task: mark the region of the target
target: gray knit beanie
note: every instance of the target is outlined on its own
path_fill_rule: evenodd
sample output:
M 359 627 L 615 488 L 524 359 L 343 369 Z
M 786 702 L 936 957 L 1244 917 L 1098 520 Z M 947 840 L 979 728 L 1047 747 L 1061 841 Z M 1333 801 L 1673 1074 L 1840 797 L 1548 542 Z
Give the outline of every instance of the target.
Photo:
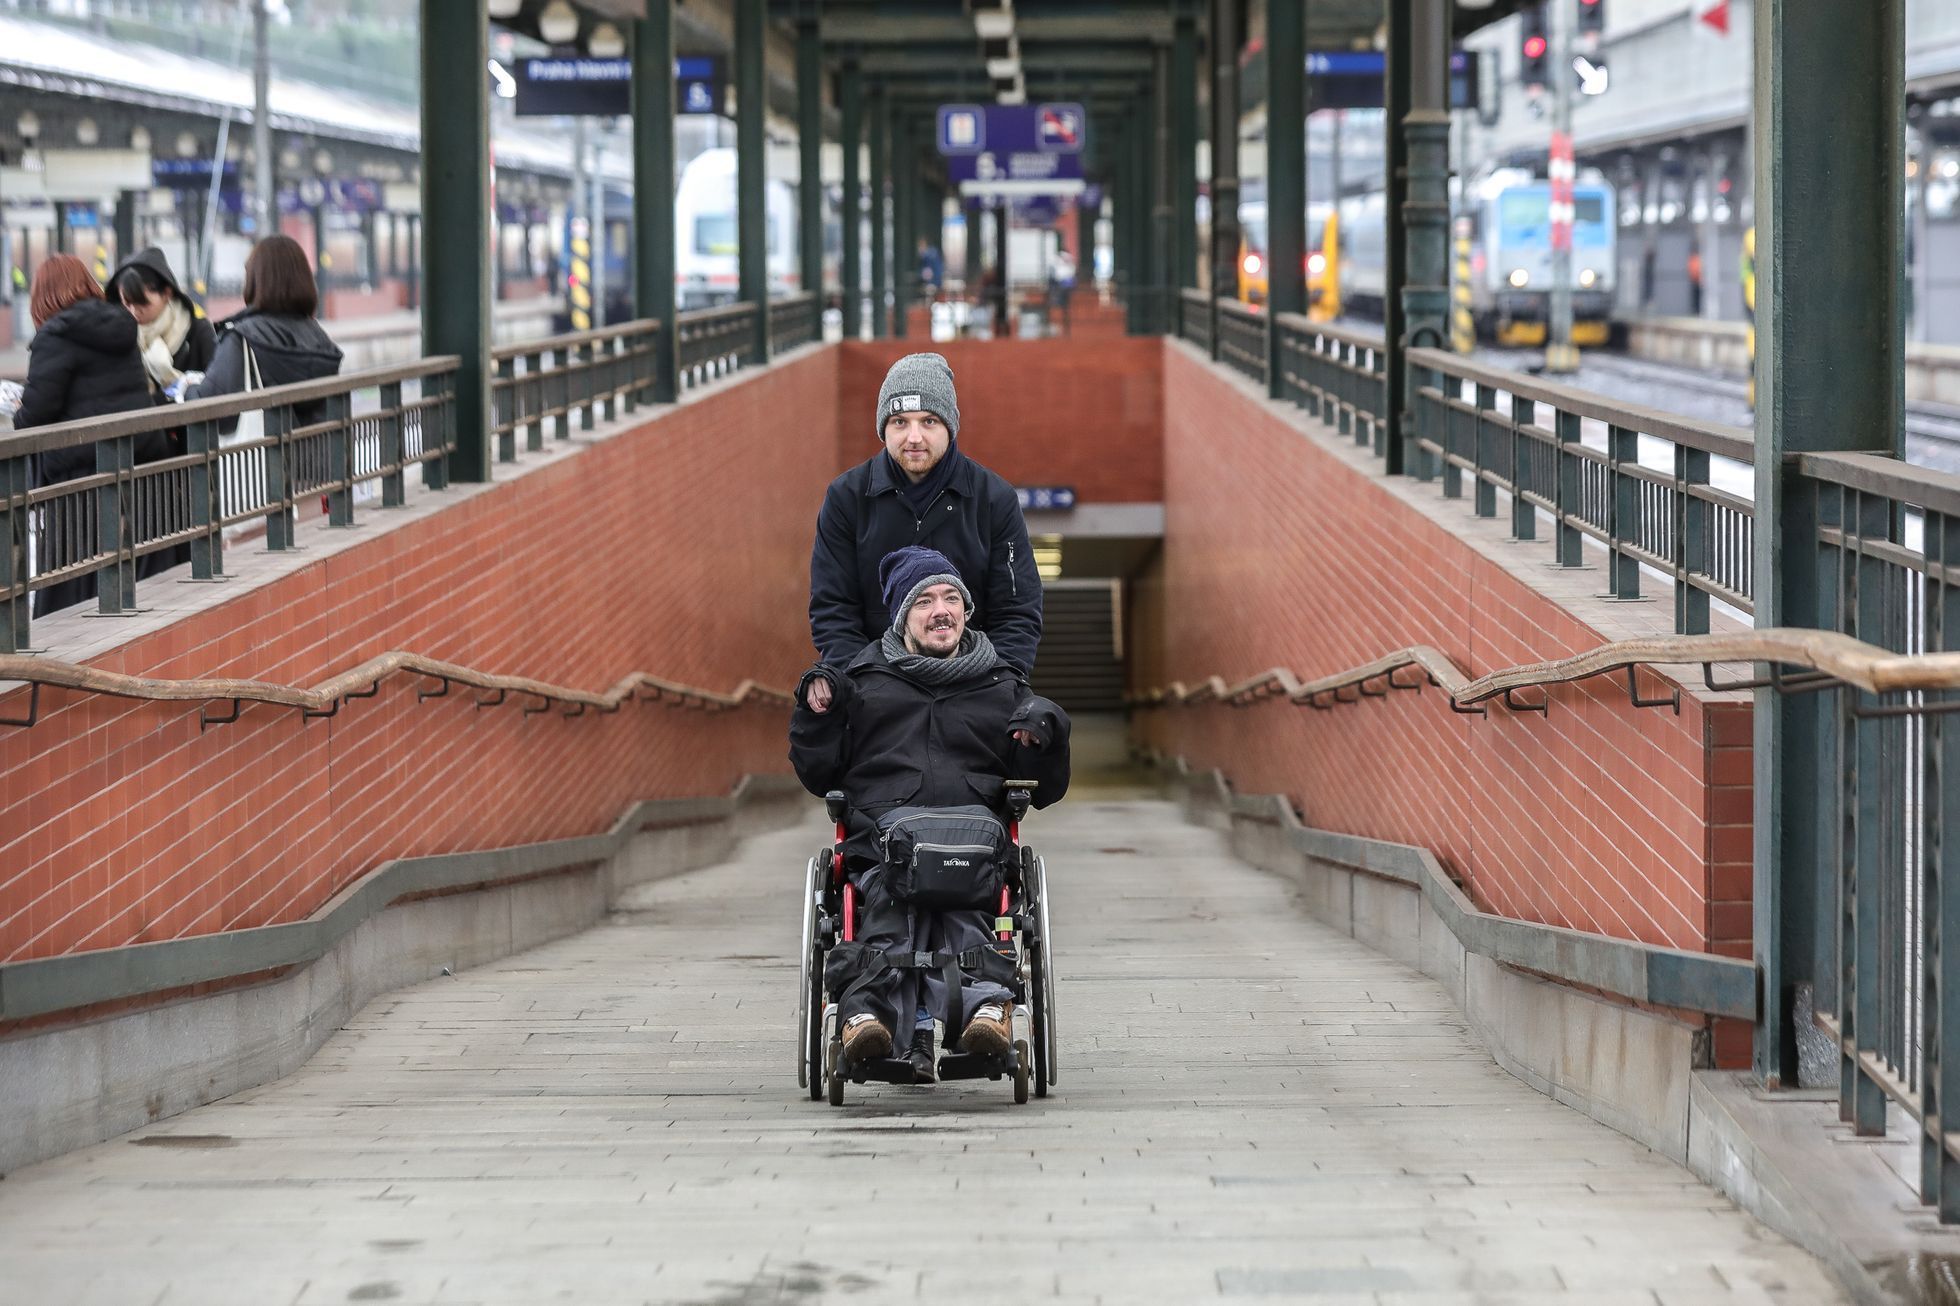
M 952 437 L 957 438 L 960 423 L 952 370 L 944 357 L 936 353 L 920 352 L 901 357 L 891 366 L 881 388 L 875 427 L 878 438 L 882 441 L 886 421 L 891 414 L 921 411 L 932 412 L 945 423 Z

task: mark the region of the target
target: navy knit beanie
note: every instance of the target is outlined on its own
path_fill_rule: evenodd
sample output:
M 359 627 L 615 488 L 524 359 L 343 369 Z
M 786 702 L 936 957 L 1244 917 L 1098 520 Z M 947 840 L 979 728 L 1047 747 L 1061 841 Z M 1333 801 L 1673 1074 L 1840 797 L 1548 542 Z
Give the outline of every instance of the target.
M 903 633 L 906 613 L 924 590 L 938 584 L 950 584 L 957 587 L 970 617 L 974 609 L 972 595 L 953 563 L 941 553 L 923 546 L 906 546 L 887 554 L 881 561 L 879 571 L 882 597 L 887 607 L 893 629 Z

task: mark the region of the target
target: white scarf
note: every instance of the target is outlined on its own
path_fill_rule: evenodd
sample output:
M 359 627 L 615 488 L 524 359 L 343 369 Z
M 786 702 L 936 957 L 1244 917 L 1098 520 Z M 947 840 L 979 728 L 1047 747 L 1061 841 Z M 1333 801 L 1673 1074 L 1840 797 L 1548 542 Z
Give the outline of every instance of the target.
M 166 387 L 175 382 L 180 374 L 174 365 L 174 357 L 186 339 L 194 321 L 192 313 L 180 298 L 170 294 L 164 307 L 150 323 L 139 325 L 139 346 L 142 352 L 146 369 L 157 385 Z

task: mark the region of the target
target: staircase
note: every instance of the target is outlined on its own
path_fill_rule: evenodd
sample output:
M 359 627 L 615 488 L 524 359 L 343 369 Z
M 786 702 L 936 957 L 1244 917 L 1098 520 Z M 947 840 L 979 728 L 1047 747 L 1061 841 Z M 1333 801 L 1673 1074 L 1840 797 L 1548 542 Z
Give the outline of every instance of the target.
M 1033 691 L 1056 702 L 1072 714 L 1123 711 L 1124 678 L 1118 631 L 1117 582 L 1102 580 L 1066 581 L 1049 581 L 1044 590 L 1043 634 L 1032 679 Z

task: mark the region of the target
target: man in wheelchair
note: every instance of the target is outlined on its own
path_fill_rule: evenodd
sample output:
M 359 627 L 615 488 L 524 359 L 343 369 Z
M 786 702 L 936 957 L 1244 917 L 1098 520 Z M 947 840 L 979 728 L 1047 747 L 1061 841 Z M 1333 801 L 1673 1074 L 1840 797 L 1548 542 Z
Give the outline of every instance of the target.
M 1063 797 L 1069 781 L 1069 718 L 1059 706 L 1032 693 L 1021 674 L 998 658 L 985 632 L 969 627 L 973 596 L 952 563 L 932 549 L 914 546 L 893 551 L 880 564 L 881 591 L 892 625 L 844 668 L 819 664 L 799 683 L 791 726 L 790 758 L 801 782 L 815 795 L 841 789 L 846 799 L 845 868 L 861 899 L 856 939 L 832 946 L 824 967 L 826 987 L 838 1004 L 845 1058 L 854 1064 L 892 1056 L 896 1040 L 905 1040 L 917 1083 L 934 1080 L 932 1015 L 944 1012 L 963 1053 L 1002 1056 L 1011 1048 L 1010 964 L 992 950 L 999 889 L 1011 851 L 1005 834 L 1008 781 L 1034 781 L 1033 806 L 1045 808 Z M 824 710 L 812 708 L 806 688 L 820 677 L 833 691 Z M 943 960 L 935 966 L 919 964 L 934 953 Z

